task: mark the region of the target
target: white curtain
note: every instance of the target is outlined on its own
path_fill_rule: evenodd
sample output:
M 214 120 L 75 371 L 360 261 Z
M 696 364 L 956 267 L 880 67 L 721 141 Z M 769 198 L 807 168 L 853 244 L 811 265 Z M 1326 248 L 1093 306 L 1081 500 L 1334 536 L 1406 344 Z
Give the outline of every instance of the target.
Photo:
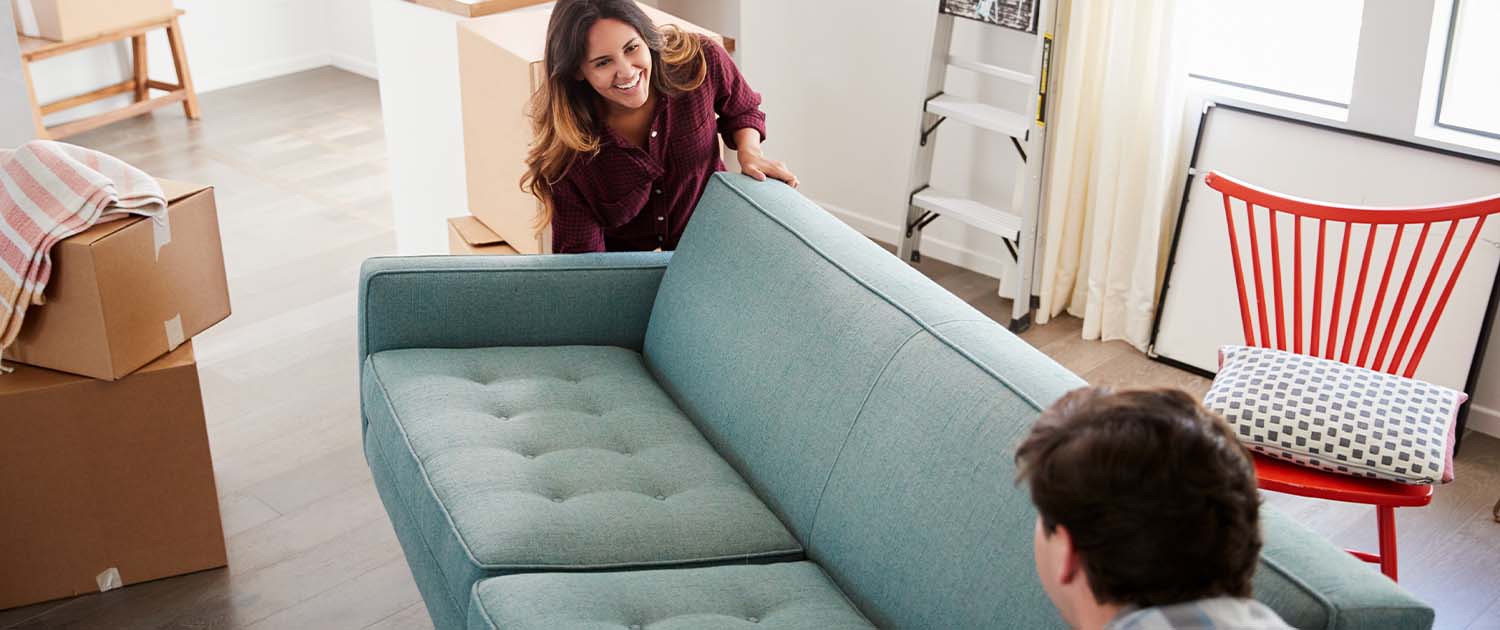
M 1065 311 L 1083 319 L 1085 339 L 1123 339 L 1144 350 L 1148 342 L 1170 218 L 1174 215 L 1180 173 L 1185 164 L 1181 151 L 1185 43 L 1178 15 L 1187 8 L 1176 0 L 1059 0 L 1060 31 L 1056 75 L 1042 213 L 1045 236 L 1041 259 L 1039 324 Z

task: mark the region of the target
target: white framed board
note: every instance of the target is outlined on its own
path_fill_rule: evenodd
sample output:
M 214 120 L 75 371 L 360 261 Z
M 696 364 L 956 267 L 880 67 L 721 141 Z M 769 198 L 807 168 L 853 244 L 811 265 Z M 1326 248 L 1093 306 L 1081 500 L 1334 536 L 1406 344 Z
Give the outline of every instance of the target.
M 1209 376 L 1216 372 L 1219 347 L 1244 341 L 1221 193 L 1207 187 L 1203 177 L 1212 170 L 1278 193 L 1332 203 L 1380 207 L 1423 205 L 1466 200 L 1500 193 L 1500 163 L 1220 104 L 1206 107 L 1201 119 L 1183 199 L 1174 233 L 1148 354 L 1155 359 Z M 1481 353 L 1495 309 L 1497 272 L 1500 268 L 1500 216 L 1486 222 L 1460 276 L 1415 377 L 1472 394 Z M 1346 312 L 1357 307 L 1366 314 L 1373 308 L 1374 290 L 1357 306 L 1349 294 L 1339 307 Z

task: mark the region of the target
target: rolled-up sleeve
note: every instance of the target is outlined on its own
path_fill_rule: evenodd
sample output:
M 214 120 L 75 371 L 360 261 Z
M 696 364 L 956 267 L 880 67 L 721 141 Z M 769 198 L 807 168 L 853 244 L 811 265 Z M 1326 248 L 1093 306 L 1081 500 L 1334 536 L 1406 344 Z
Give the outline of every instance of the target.
M 605 241 L 597 218 L 574 183 L 569 178 L 565 178 L 554 186 L 552 203 L 553 253 L 584 253 L 605 251 Z
M 732 150 L 737 150 L 734 134 L 740 129 L 751 128 L 757 130 L 762 141 L 766 138 L 765 115 L 759 108 L 762 101 L 761 95 L 752 90 L 725 49 L 715 41 L 705 38 L 703 44 L 708 70 L 708 79 L 713 85 L 715 91 L 714 106 L 718 119 L 717 127 L 727 147 Z

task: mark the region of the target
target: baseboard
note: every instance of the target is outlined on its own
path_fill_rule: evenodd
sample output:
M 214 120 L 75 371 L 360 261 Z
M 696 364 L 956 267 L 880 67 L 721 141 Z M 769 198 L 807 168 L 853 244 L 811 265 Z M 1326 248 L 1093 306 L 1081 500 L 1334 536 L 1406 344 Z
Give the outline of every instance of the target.
M 1500 437 L 1500 411 L 1477 405 L 1471 405 L 1469 411 L 1466 422 L 1466 428 L 1474 430 L 1495 437 Z
M 929 257 L 973 271 L 994 277 L 1001 277 L 1007 265 L 999 258 L 980 252 L 928 235 L 923 237 L 921 244 L 922 257 Z M 864 215 L 853 212 L 835 205 L 813 200 L 819 205 L 851 227 L 868 237 L 885 242 L 890 242 L 901 235 L 901 228 L 895 223 L 876 220 Z
M 321 53 L 286 59 L 269 63 L 252 66 L 237 68 L 232 71 L 218 73 L 207 76 L 194 76 L 195 87 L 199 93 L 204 93 L 313 69 L 332 64 L 331 54 Z
M 336 52 L 330 54 L 330 65 L 372 79 L 378 80 L 378 65 L 370 60 L 361 59 L 352 55 Z

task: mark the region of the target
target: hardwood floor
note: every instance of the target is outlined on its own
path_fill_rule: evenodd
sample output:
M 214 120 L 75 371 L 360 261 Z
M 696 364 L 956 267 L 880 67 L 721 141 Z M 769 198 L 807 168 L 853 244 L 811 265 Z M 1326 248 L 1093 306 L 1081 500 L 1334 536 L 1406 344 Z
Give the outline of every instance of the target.
M 195 340 L 229 555 L 229 568 L 136 585 L 110 592 L 0 612 L 0 628 L 431 628 L 360 451 L 354 314 L 358 265 L 366 258 L 395 251 L 377 84 L 354 74 L 326 68 L 201 95 L 204 119 L 188 123 L 178 111 L 163 111 L 74 137 L 70 141 L 109 152 L 163 177 L 216 185 L 234 315 Z M 1458 461 L 1458 482 L 1440 489 L 1432 507 L 1399 512 L 1403 585 L 1437 607 L 1440 628 L 1500 628 L 1500 527 L 1488 514 L 1500 491 L 1500 440 L 1471 434 Z M 1127 344 L 1082 341 L 1080 320 L 1065 316 L 1022 337 L 1095 384 L 1172 385 L 1202 395 L 1209 381 L 1148 360 Z M 1373 513 L 1363 508 L 1272 495 L 1268 499 L 1340 544 L 1374 545 Z M 992 279 L 929 259 L 921 270 L 991 317 L 1005 317 L 1010 305 L 996 296 Z

